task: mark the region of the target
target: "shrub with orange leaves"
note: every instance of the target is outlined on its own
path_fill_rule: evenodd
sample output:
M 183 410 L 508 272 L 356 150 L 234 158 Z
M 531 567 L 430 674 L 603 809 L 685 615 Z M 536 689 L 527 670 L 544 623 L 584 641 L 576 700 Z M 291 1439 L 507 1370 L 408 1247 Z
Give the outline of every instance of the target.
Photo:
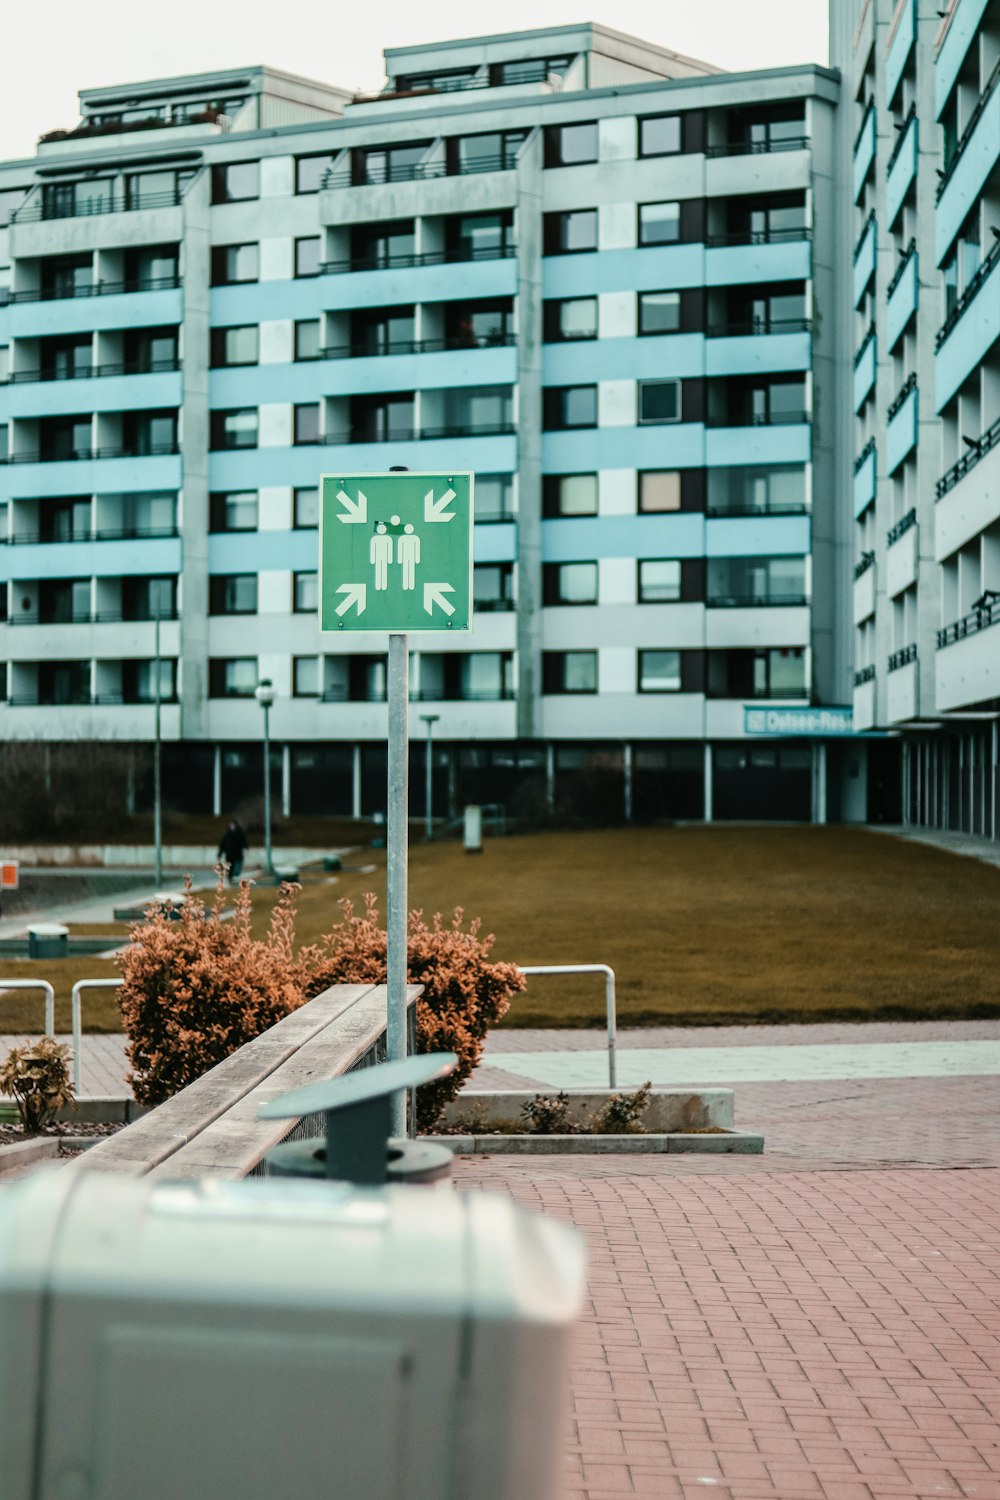
M 208 909 L 186 883 L 185 898 L 180 908 L 154 909 L 131 930 L 131 944 L 116 958 L 124 982 L 119 992 L 131 1069 L 128 1080 L 139 1103 L 152 1106 L 161 1103 L 304 1002 L 306 974 L 294 956 L 295 887 L 282 886 L 264 939 L 252 937 L 249 882 L 240 884 L 232 919 L 222 920 L 225 892 L 221 878 L 213 905 Z
M 494 935 L 481 936 L 478 917 L 463 932 L 463 910 L 457 907 L 450 925 L 444 925 L 439 912 L 428 927 L 420 910 L 409 913 L 407 939 L 408 982 L 424 986 L 416 1005 L 417 1052 L 454 1051 L 460 1060 L 452 1077 L 419 1089 L 417 1096 L 417 1122 L 420 1129 L 432 1124 L 470 1076 L 480 1059 L 488 1029 L 508 1011 L 511 995 L 525 988 L 525 979 L 514 964 L 487 961 Z M 385 983 L 387 936 L 378 919 L 376 895 L 370 893 L 365 896 L 365 914 L 359 917 L 348 899 L 338 903 L 345 919 L 315 947 L 304 951 L 299 958 L 309 968 L 308 992 L 311 996 L 334 983 Z

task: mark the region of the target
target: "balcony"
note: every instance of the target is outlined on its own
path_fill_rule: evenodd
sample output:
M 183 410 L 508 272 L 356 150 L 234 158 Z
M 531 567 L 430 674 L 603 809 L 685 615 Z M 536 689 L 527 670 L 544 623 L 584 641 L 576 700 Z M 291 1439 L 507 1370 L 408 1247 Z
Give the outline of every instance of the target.
M 384 444 L 402 442 L 465 438 L 506 436 L 515 433 L 517 429 L 513 421 L 482 424 L 452 424 L 443 426 L 414 428 L 398 428 L 387 435 L 365 427 L 351 428 L 339 433 L 326 433 L 320 440 L 323 445 L 338 446 L 357 444 Z
M 989 589 L 967 615 L 938 632 L 935 665 L 937 710 L 945 711 L 1000 703 L 1000 601 L 1000 593 Z
M 319 359 L 331 359 L 378 358 L 388 356 L 422 354 L 446 351 L 467 351 L 492 348 L 506 348 L 516 346 L 517 338 L 514 332 L 487 336 L 470 336 L 416 340 L 394 340 L 374 349 L 364 344 L 327 347 L 319 351 Z
M 8 299 L 11 304 L 108 296 L 126 295 L 179 288 L 182 280 L 178 274 L 130 281 L 104 281 L 73 286 L 68 288 L 51 288 L 10 292 Z
M 516 159 L 505 152 L 492 155 L 475 156 L 459 160 L 434 159 L 416 162 L 394 163 L 388 161 L 383 175 L 370 179 L 359 175 L 352 166 L 331 169 L 325 174 L 321 185 L 323 190 L 353 187 L 383 186 L 395 183 L 430 180 L 445 177 L 465 176 L 516 170 Z
M 8 320 L 10 336 L 16 339 L 79 334 L 178 324 L 184 319 L 180 278 L 163 278 L 163 286 L 121 282 L 96 284 L 72 294 L 48 296 L 37 291 L 13 293 Z
M 979 197 L 1000 155 L 1000 62 L 998 60 L 955 148 L 938 185 L 936 196 L 935 244 L 938 264 L 943 260 L 966 218 Z
M 869 666 L 855 673 L 852 703 L 852 718 L 855 731 L 860 732 L 874 728 L 876 723 L 876 711 L 877 691 L 876 672 L 874 666 Z
M 871 438 L 855 462 L 853 480 L 853 513 L 856 520 L 875 499 L 877 479 L 877 459 L 875 438 Z
M 179 445 L 175 442 L 168 444 L 151 444 L 142 448 L 116 446 L 112 447 L 80 448 L 68 451 L 58 450 L 48 450 L 39 452 L 9 454 L 5 460 L 0 460 L 9 464 L 32 464 L 65 463 L 112 459 L 133 459 L 180 454 Z
M 181 364 L 178 358 L 163 360 L 155 360 L 142 363 L 134 362 L 110 363 L 67 371 L 42 370 L 14 371 L 9 374 L 9 382 L 16 383 L 73 380 L 120 376 L 132 376 L 180 370 Z
M 62 618 L 35 610 L 23 611 L 11 616 L 3 623 L 10 627 L 32 626 L 41 627 L 59 627 L 83 625 L 116 624 L 146 624 L 155 623 L 157 617 L 154 613 L 126 614 L 119 610 L 73 611 Z M 172 610 L 165 610 L 158 615 L 161 623 L 179 620 L 179 614 L 175 606 Z
M 965 439 L 966 448 L 962 456 L 937 483 L 935 511 L 935 558 L 941 561 L 1000 522 L 1000 418 L 976 440 Z
M 45 184 L 32 190 L 27 200 L 16 209 L 12 217 L 12 223 L 17 225 L 52 220 L 71 218 L 90 218 L 115 213 L 154 210 L 178 206 L 184 201 L 184 186 L 179 186 L 172 190 L 134 194 L 112 188 L 100 195 L 79 201 L 44 195 Z
M 853 159 L 853 200 L 856 204 L 861 196 L 862 190 L 874 164 L 876 144 L 876 123 L 874 105 L 869 107 L 855 141 Z
M 875 613 L 876 601 L 876 580 L 875 557 L 873 552 L 866 552 L 855 567 L 853 590 L 853 607 L 852 620 L 856 627 Z
M 886 682 L 886 706 L 888 723 L 911 722 L 919 717 L 919 670 L 916 643 L 911 644 L 891 654 L 888 660 L 888 674 Z
M 917 308 L 919 285 L 919 270 L 915 239 L 911 239 L 901 262 L 887 289 L 886 322 L 886 336 L 888 352 L 892 352 L 909 323 Z
M 896 597 L 917 581 L 919 562 L 917 516 L 915 508 L 907 512 L 887 533 L 886 582 L 886 592 L 889 597 Z
M 877 230 L 874 212 L 866 222 L 853 256 L 853 306 L 858 307 L 875 274 L 877 241 Z
M 103 364 L 64 374 L 36 370 L 12 372 L 7 404 L 9 418 L 21 419 L 48 416 L 132 411 L 149 408 L 177 408 L 182 402 L 181 365 L 177 358 L 142 364 Z
M 748 139 L 735 142 L 729 142 L 707 146 L 705 153 L 706 158 L 713 159 L 749 155 L 766 154 L 809 149 L 810 141 L 809 136 L 803 136 L 752 141 Z
M 886 101 L 891 106 L 916 39 L 916 0 L 899 0 L 890 28 L 885 68 L 885 79 Z
M 936 410 L 940 411 L 979 364 L 1000 335 L 1000 276 L 994 274 L 1000 259 L 1000 240 L 997 240 L 956 302 L 935 338 L 935 360 Z M 966 316 L 974 305 L 975 316 Z
M 887 474 L 892 475 L 916 445 L 918 434 L 918 392 L 915 372 L 910 374 L 887 412 L 886 453 Z
M 711 377 L 733 375 L 766 374 L 809 369 L 810 363 L 810 320 L 803 318 L 784 319 L 732 320 L 711 326 L 707 331 L 708 342 L 705 349 L 705 373 Z
M 4 543 L 14 546 L 23 545 L 55 545 L 60 546 L 107 541 L 136 540 L 156 540 L 178 538 L 179 532 L 178 527 L 168 527 L 104 529 L 78 531 L 68 537 L 53 536 L 47 533 L 20 532 L 0 539 Z
M 887 220 L 889 228 L 893 227 L 916 177 L 918 158 L 918 121 L 914 104 L 908 114 L 904 128 L 897 141 L 888 163 L 886 191 Z
M 439 251 L 325 262 L 320 267 L 321 274 L 351 277 L 326 290 L 338 309 L 385 306 L 397 303 L 471 301 L 514 294 L 518 288 L 517 247 L 505 244 L 474 255 L 454 251 Z
M 873 324 L 866 333 L 865 340 L 854 359 L 853 389 L 853 411 L 858 413 L 875 385 L 876 373 L 876 336 Z
M 949 5 L 947 17 L 938 36 L 938 49 L 934 67 L 935 119 L 940 117 L 966 59 L 987 6 L 987 0 L 962 0 L 961 4 Z

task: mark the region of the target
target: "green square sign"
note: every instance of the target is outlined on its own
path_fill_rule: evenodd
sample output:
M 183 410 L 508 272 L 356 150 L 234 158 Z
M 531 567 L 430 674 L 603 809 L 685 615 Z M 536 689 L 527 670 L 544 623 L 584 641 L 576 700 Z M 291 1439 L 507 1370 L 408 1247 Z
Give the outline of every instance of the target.
M 319 575 L 320 630 L 332 634 L 350 631 L 405 633 L 432 631 L 462 633 L 472 629 L 473 473 L 420 473 L 406 472 L 322 476 L 320 483 L 320 552 Z

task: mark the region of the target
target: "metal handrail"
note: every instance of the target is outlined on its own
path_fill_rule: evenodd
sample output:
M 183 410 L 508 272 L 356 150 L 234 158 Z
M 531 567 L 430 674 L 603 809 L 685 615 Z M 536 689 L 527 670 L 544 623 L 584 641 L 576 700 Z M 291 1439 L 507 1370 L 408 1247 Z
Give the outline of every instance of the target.
M 876 450 L 876 441 L 873 436 L 868 441 L 857 458 L 854 463 L 854 474 L 857 475 L 864 466 L 867 460 Z
M 112 363 L 93 366 L 81 370 L 49 371 L 13 371 L 9 376 L 10 383 L 41 382 L 149 374 L 178 371 L 181 367 L 180 358 L 175 357 L 168 359 Z
M 180 451 L 179 444 L 175 442 L 171 444 L 152 444 L 142 450 L 132 447 L 105 447 L 81 449 L 75 449 L 66 453 L 50 452 L 26 454 L 8 454 L 6 458 L 0 461 L 14 464 L 25 463 L 69 462 L 124 458 L 140 458 L 171 455 L 177 455 Z
M 511 258 L 517 256 L 517 247 L 512 244 L 499 246 L 479 248 L 468 248 L 420 252 L 408 252 L 392 255 L 364 257 L 358 256 L 338 261 L 320 262 L 320 274 L 330 274 L 397 269 L 407 269 L 425 266 Z
M 989 591 L 967 615 L 937 632 L 937 647 L 943 648 L 993 625 L 1000 624 L 1000 595 Z
M 936 499 L 939 500 L 963 478 L 984 457 L 1000 442 L 1000 418 L 998 418 L 968 449 L 936 483 Z
M 801 607 L 809 603 L 808 595 L 800 594 L 783 594 L 779 595 L 759 594 L 748 594 L 744 595 L 721 595 L 707 596 L 705 601 L 708 608 L 771 608 L 789 606 Z
M 877 675 L 875 666 L 873 664 L 864 667 L 855 672 L 854 677 L 854 686 L 861 686 L 871 681 L 874 681 Z
M 508 435 L 515 433 L 516 429 L 514 422 L 472 425 L 462 424 L 429 428 L 406 428 L 384 435 L 368 432 L 363 429 L 353 429 L 346 433 L 326 433 L 317 440 L 320 444 L 336 446 L 363 443 L 382 443 L 468 437 Z
M 13 978 L 11 979 L 0 979 L 0 999 L 4 998 L 2 992 L 16 990 L 42 990 L 45 995 L 45 1035 L 55 1037 L 55 994 L 53 985 L 47 981 L 32 979 Z
M 11 303 L 57 300 L 67 300 L 79 297 L 128 294 L 149 291 L 178 288 L 182 283 L 179 273 L 167 276 L 136 280 L 92 283 L 66 289 L 38 289 L 11 292 L 9 298 Z
M 41 533 L 21 533 L 0 538 L 0 542 L 10 545 L 63 545 L 85 542 L 89 543 L 108 540 L 159 539 L 177 538 L 180 534 L 177 526 L 167 527 L 133 527 L 113 529 L 84 529 L 64 538 Z
M 853 574 L 854 581 L 858 581 L 870 569 L 875 565 L 875 552 L 870 550 L 862 553 L 861 557 L 854 567 Z
M 917 380 L 916 372 L 911 372 L 905 381 L 899 392 L 887 410 L 886 417 L 887 423 L 892 421 L 897 414 L 901 411 L 911 393 L 916 389 Z
M 887 177 L 891 172 L 901 153 L 911 124 L 916 118 L 916 105 L 915 100 L 911 105 L 899 129 L 898 136 L 888 160 L 886 171 Z
M 864 340 L 859 348 L 853 358 L 853 368 L 857 370 L 866 353 L 869 346 L 875 338 L 876 330 L 874 321 L 872 321 L 865 333 Z
M 517 337 L 513 332 L 504 332 L 494 335 L 471 335 L 428 339 L 415 339 L 391 341 L 384 347 L 370 348 L 362 344 L 323 347 L 318 352 L 317 358 L 362 358 L 450 351 L 508 347 L 516 345 Z
M 605 976 L 607 1047 L 608 1054 L 609 1088 L 616 1089 L 616 998 L 614 970 L 609 966 L 601 964 L 517 966 L 521 974 L 528 976 L 548 974 L 563 975 L 600 973 Z
M 1000 240 L 997 240 L 958 299 L 939 330 L 935 338 L 935 351 L 939 350 L 949 335 L 979 292 L 1000 258 Z
M 101 988 L 120 988 L 125 980 L 120 977 L 85 980 L 80 980 L 73 984 L 71 995 L 71 1005 L 73 1048 L 73 1073 L 74 1091 L 78 1093 L 80 1085 L 80 1056 L 82 1041 L 82 1008 L 81 999 L 83 991 Z
M 859 259 L 867 239 L 869 233 L 874 227 L 876 223 L 876 215 L 873 208 L 866 219 L 852 255 L 852 262 L 855 266 Z
M 917 513 L 915 508 L 911 508 L 903 517 L 888 530 L 885 543 L 890 547 L 917 524 Z
M 766 154 L 807 148 L 809 144 L 809 136 L 798 136 L 755 142 L 750 141 L 732 142 L 708 146 L 705 152 L 706 158 L 716 158 L 750 154 Z
M 707 337 L 714 338 L 753 335 L 771 335 L 794 332 L 808 332 L 811 328 L 811 321 L 807 318 L 790 318 L 780 319 L 764 318 L 756 319 L 752 318 L 745 320 L 733 320 L 726 323 L 710 325 L 707 331 Z
M 874 102 L 869 102 L 860 126 L 855 137 L 852 149 L 852 155 L 856 155 L 859 146 L 864 132 L 868 125 L 869 119 L 874 113 Z
M 888 661 L 888 672 L 893 672 L 910 663 L 917 660 L 917 643 L 912 643 L 890 654 Z
M 0 621 L 11 626 L 40 626 L 74 624 L 125 623 L 153 623 L 158 617 L 162 622 L 176 621 L 179 617 L 176 606 L 170 611 L 162 609 L 157 613 L 127 615 L 120 610 L 91 610 L 72 613 L 68 619 L 45 618 L 37 611 L 27 611 L 11 616 L 5 621 Z
M 46 199 L 41 193 L 33 193 L 27 202 L 16 209 L 11 222 L 19 223 L 54 220 L 79 217 L 89 217 L 111 213 L 135 211 L 182 205 L 184 194 L 180 188 L 153 193 L 140 193 L 135 199 L 129 194 L 112 192 L 99 198 L 89 199 L 82 203 L 63 206 Z
M 912 237 L 903 254 L 903 258 L 887 287 L 886 296 L 888 300 L 891 296 L 905 273 L 916 250 L 916 239 Z
M 707 235 L 705 239 L 706 247 L 717 248 L 728 246 L 753 245 L 775 243 L 787 243 L 799 241 L 810 241 L 812 237 L 811 229 L 804 226 L 786 229 L 744 230 L 736 230 Z M 654 245 L 642 248 L 663 248 Z

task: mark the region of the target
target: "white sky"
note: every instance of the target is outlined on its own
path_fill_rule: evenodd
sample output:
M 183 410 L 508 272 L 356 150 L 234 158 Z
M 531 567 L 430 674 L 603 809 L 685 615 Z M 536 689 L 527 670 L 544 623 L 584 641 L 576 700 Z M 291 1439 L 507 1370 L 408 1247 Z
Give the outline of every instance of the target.
M 143 6 L 135 0 L 97 0 L 92 4 L 13 0 L 4 17 L 5 80 L 0 96 L 0 160 L 32 156 L 40 133 L 77 123 L 77 90 L 222 68 L 240 68 L 264 63 L 349 88 L 375 89 L 383 83 L 382 47 L 441 41 L 455 37 L 595 20 L 734 71 L 827 60 L 827 0 L 688 0 L 683 4 L 654 4 L 649 0 L 622 0 L 591 11 L 579 0 L 510 0 L 501 8 L 473 7 L 458 0 L 425 0 L 421 6 L 399 0 L 350 7 L 348 25 L 338 18 L 339 6 L 316 0 L 252 0 L 239 4 L 205 0 L 174 0 Z

